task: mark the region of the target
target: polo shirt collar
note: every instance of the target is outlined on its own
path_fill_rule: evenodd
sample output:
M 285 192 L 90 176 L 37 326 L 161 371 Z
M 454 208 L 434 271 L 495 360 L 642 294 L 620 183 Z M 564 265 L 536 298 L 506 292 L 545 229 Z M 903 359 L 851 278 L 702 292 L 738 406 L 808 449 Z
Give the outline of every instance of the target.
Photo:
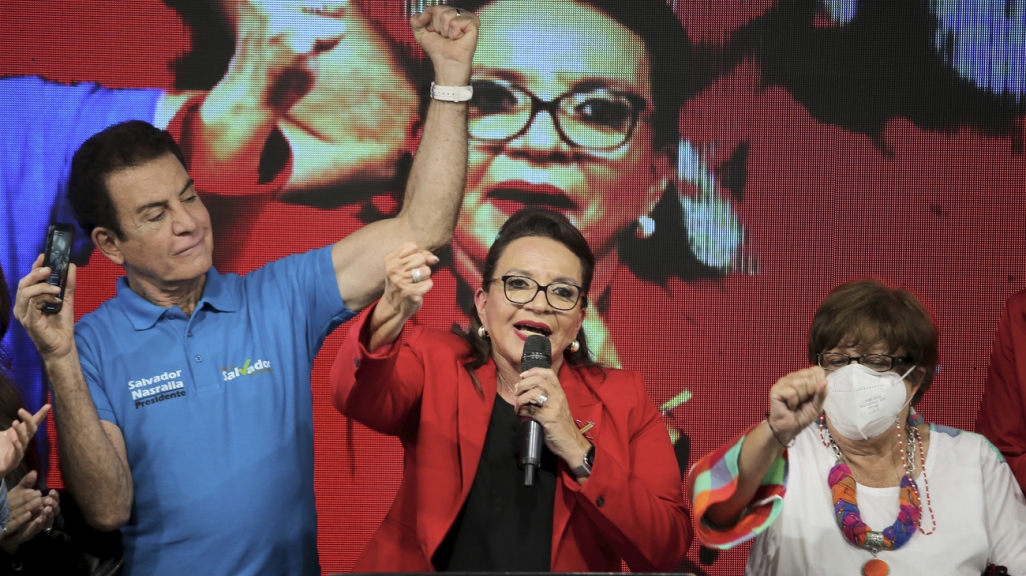
M 203 295 L 200 301 L 197 305 L 197 310 L 205 305 L 215 310 L 222 312 L 233 312 L 237 310 L 237 303 L 223 275 L 219 274 L 212 266 L 208 272 Z
M 122 308 L 135 329 L 140 331 L 152 328 L 162 316 L 171 309 L 153 304 L 132 290 L 128 283 L 127 276 L 123 276 L 117 280 L 117 298 Z M 234 312 L 237 308 L 237 304 L 222 275 L 212 267 L 206 274 L 206 281 L 201 299 L 197 304 L 196 310 L 201 309 L 205 306 L 221 312 Z

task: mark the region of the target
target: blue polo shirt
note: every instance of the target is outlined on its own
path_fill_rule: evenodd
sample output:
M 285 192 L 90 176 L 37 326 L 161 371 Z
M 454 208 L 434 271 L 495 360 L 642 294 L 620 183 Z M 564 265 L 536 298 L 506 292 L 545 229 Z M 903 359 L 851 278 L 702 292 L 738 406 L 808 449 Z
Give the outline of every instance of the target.
M 131 290 L 125 278 L 118 280 L 117 295 L 80 320 L 76 327 L 76 340 L 84 373 L 100 418 L 117 424 L 124 435 L 135 491 L 131 519 L 122 529 L 125 547 L 125 575 L 235 575 L 320 574 L 316 545 L 316 517 L 313 488 L 313 441 L 310 375 L 314 357 L 330 331 L 353 316 L 341 299 L 328 247 L 273 262 L 243 277 L 209 270 L 203 295 L 190 318 L 177 307 L 164 308 L 153 305 Z

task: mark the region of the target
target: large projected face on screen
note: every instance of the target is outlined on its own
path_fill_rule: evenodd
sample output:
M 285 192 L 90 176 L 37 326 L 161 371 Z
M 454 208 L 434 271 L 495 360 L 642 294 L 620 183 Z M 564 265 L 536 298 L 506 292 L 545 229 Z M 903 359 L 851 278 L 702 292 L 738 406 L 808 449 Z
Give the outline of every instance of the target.
M 504 220 L 524 205 L 541 205 L 564 213 L 583 232 L 606 273 L 615 254 L 617 235 L 637 226 L 639 218 L 649 216 L 668 185 L 672 168 L 669 146 L 658 149 L 653 135 L 654 111 L 650 57 L 644 41 L 630 29 L 588 3 L 553 0 L 529 3 L 530 18 L 524 18 L 525 2 L 500 0 L 486 4 L 478 10 L 484 30 L 480 55 L 475 58 L 475 98 L 469 111 L 470 157 L 467 192 L 456 238 L 456 247 L 479 264 Z
M 541 206 L 561 212 L 583 231 L 596 255 L 597 264 L 591 299 L 608 304 L 610 298 L 627 299 L 636 297 L 616 276 L 641 268 L 649 269 L 649 278 L 663 283 L 670 278 L 716 277 L 723 271 L 698 259 L 692 250 L 694 237 L 685 226 L 683 202 L 677 191 L 680 139 L 678 124 L 681 104 L 698 83 L 695 62 L 688 57 L 689 44 L 671 9 L 659 0 L 633 2 L 554 0 L 500 0 L 459 4 L 478 13 L 483 31 L 474 71 L 475 97 L 469 108 L 470 149 L 467 190 L 454 241 L 456 272 L 461 282 L 472 289 L 481 285 L 480 266 L 504 219 L 523 206 Z M 602 305 L 589 314 L 584 327 L 598 360 L 615 367 L 623 363 L 608 317 L 609 306 Z M 730 263 L 732 254 L 719 254 L 709 260 Z M 740 241 L 739 234 L 727 243 L 732 251 Z M 722 201 L 717 204 L 729 215 L 729 205 Z

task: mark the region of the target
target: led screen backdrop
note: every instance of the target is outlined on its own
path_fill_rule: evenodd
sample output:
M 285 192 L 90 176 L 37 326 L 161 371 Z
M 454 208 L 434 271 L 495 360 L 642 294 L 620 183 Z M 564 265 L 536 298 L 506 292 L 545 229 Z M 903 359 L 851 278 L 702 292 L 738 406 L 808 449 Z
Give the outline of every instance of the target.
M 443 328 L 465 323 L 462 311 L 481 279 L 476 267 L 506 214 L 533 203 L 563 211 L 583 229 L 600 261 L 586 331 L 601 361 L 641 371 L 661 408 L 683 466 L 762 419 L 769 386 L 784 373 L 805 366 L 805 332 L 818 301 L 838 282 L 869 276 L 908 286 L 930 303 L 942 327 L 940 371 L 919 409 L 932 421 L 972 430 L 997 319 L 1006 296 L 1026 286 L 1026 231 L 1023 96 L 1026 85 L 1026 2 L 1000 0 L 670 2 L 630 0 L 640 15 L 616 19 L 592 5 L 626 5 L 628 1 L 498 0 L 463 4 L 486 23 L 477 57 L 478 113 L 516 98 L 567 101 L 593 90 L 617 96 L 602 104 L 627 115 L 617 141 L 595 142 L 563 110 L 484 127 L 471 145 L 467 194 L 453 247 L 443 252 L 434 287 L 416 321 Z M 317 3 L 316 7 L 230 0 L 43 3 L 13 0 L 5 2 L 5 42 L 0 64 L 0 259 L 13 287 L 40 251 L 48 222 L 72 219 L 61 190 L 72 151 L 97 127 L 130 117 L 167 125 L 183 104 L 217 84 L 270 48 L 242 40 L 259 25 L 273 26 L 311 56 L 274 78 L 250 78 L 243 88 L 267 97 L 283 136 L 262 149 L 266 167 L 292 158 L 292 173 L 283 191 L 247 195 L 229 181 L 201 192 L 214 220 L 218 270 L 245 273 L 270 260 L 331 243 L 367 222 L 395 213 L 419 132 L 426 88 L 432 76 L 404 21 L 418 2 L 383 0 Z M 321 563 L 326 572 L 348 571 L 389 507 L 400 477 L 400 445 L 339 416 L 329 401 L 327 375 L 345 325 L 321 349 L 312 380 Z M 118 271 L 79 236 L 76 255 L 81 263 L 76 313 L 84 314 L 112 295 Z M 30 405 L 43 402 L 42 376 L 31 345 L 17 328 L 6 342 Z M 713 574 L 739 574 L 746 551 L 700 552 L 696 544 L 682 570 Z M 325 19 L 344 22 L 344 34 L 324 38 Z

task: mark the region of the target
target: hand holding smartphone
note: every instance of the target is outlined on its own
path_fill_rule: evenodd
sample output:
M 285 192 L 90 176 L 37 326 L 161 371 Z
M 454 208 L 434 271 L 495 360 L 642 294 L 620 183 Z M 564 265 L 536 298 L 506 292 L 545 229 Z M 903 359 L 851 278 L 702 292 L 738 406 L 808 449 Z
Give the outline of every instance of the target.
M 64 223 L 55 223 L 49 227 L 44 254 L 43 267 L 50 267 L 51 271 L 46 282 L 51 285 L 60 287 L 59 301 L 55 303 L 48 303 L 44 305 L 43 312 L 51 314 L 57 314 L 61 309 L 67 281 L 70 258 L 74 235 L 74 226 Z

